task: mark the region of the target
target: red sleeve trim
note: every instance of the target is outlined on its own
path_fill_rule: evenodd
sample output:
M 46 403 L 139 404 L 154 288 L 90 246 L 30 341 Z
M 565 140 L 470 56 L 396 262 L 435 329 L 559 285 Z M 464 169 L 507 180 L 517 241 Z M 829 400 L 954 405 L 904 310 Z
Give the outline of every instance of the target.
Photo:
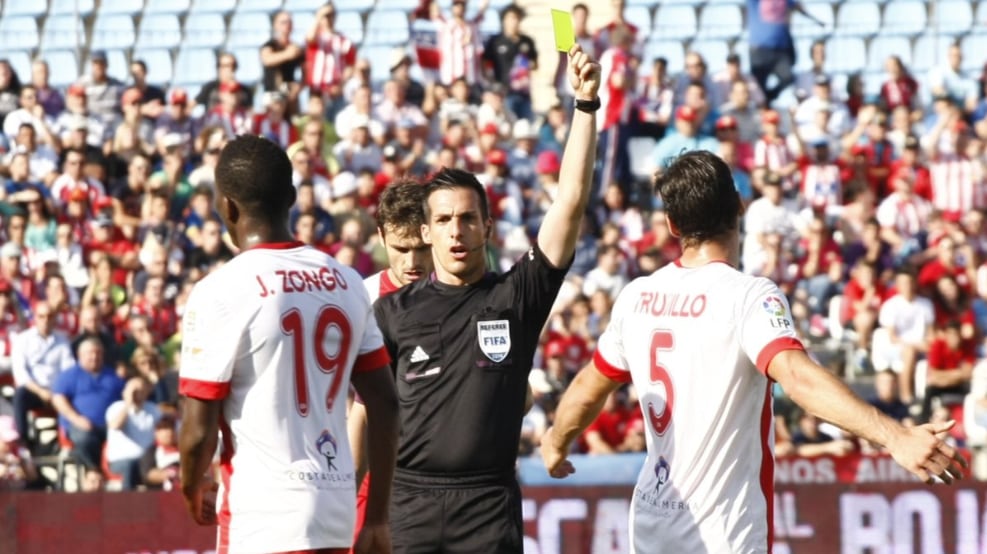
M 763 374 L 767 375 L 768 366 L 775 356 L 779 353 L 786 350 L 798 350 L 805 351 L 804 345 L 797 339 L 790 337 L 781 337 L 773 340 L 765 346 L 757 357 L 756 364 L 757 369 Z
M 356 360 L 354 365 L 353 372 L 357 372 L 372 371 L 390 364 L 391 359 L 385 347 L 382 346 L 376 350 L 359 355 Z
M 229 394 L 231 385 L 230 382 L 219 382 L 205 381 L 187 378 L 180 378 L 179 387 L 179 393 L 185 396 L 205 400 L 218 400 L 226 398 Z
M 633 380 L 629 371 L 622 370 L 611 364 L 605 360 L 599 350 L 594 353 L 593 360 L 594 364 L 598 371 L 605 377 L 613 381 L 621 383 L 629 383 Z

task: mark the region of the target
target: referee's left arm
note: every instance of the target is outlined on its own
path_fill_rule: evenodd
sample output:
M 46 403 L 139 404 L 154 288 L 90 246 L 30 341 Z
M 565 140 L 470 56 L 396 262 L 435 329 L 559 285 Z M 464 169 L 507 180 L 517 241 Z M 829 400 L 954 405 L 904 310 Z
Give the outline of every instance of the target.
M 537 238 L 538 246 L 552 265 L 560 268 L 569 263 L 574 253 L 582 218 L 588 203 L 596 154 L 597 131 L 594 112 L 576 109 L 573 114 L 570 132 L 563 155 L 559 178 L 558 195 L 546 214 Z M 577 101 L 593 102 L 598 100 L 597 94 L 600 84 L 600 66 L 581 50 L 578 43 L 570 50 L 568 77 L 576 93 Z

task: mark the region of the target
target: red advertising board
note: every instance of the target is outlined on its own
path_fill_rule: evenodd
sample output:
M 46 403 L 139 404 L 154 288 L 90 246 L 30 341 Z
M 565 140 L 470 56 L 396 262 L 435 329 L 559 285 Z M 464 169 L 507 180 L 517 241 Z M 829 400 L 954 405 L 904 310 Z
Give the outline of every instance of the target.
M 775 554 L 861 554 L 879 552 L 975 554 L 987 550 L 987 483 L 968 482 L 952 487 L 917 483 L 833 484 L 829 485 L 779 484 L 775 496 Z M 133 554 L 203 554 L 212 550 L 215 530 L 195 526 L 187 516 L 180 498 L 174 493 L 139 493 L 48 494 L 42 493 L 0 493 L 0 553 L 23 554 L 64 552 Z M 615 554 L 627 552 L 627 516 L 631 487 L 527 487 L 524 491 L 525 554 Z

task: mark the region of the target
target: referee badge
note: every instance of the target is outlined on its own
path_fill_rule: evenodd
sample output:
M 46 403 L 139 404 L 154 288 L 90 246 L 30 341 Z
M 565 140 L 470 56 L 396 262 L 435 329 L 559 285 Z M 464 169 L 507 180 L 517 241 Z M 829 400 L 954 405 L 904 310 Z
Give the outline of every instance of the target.
M 486 357 L 495 363 L 498 363 L 504 360 L 510 352 L 511 344 L 510 327 L 509 320 L 501 320 L 479 321 L 477 325 L 478 342 L 481 350 Z

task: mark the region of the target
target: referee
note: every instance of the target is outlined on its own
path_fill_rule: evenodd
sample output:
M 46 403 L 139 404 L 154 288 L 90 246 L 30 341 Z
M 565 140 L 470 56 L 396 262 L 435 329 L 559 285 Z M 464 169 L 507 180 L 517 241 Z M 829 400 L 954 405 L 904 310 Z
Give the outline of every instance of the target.
M 569 51 L 569 79 L 576 93 L 576 104 L 560 172 L 558 197 L 546 214 L 535 244 L 505 275 L 487 273 L 484 251 L 493 228 L 485 191 L 474 175 L 457 169 L 444 169 L 425 184 L 423 240 L 431 246 L 435 273 L 376 302 L 375 313 L 394 363 L 402 426 L 390 517 L 394 553 L 470 552 L 475 553 L 521 553 L 523 539 L 520 490 L 514 472 L 529 373 L 540 334 L 573 257 L 576 240 L 589 195 L 596 144 L 595 112 L 599 107 L 600 67 L 576 45 Z

